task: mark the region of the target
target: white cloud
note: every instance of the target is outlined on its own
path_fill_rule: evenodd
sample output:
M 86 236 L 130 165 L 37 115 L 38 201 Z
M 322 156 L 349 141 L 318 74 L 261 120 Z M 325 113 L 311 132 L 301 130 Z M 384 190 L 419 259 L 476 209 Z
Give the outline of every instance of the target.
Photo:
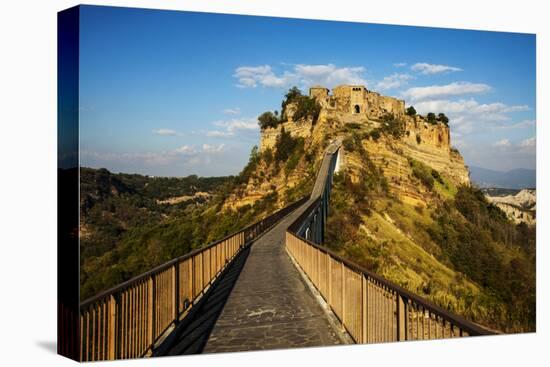
M 525 139 L 515 143 L 506 138 L 500 139 L 491 145 L 499 150 L 496 151 L 504 153 L 527 156 L 532 155 L 536 153 L 536 137 L 533 137 Z
M 222 127 L 226 128 L 226 131 L 233 133 L 239 130 L 259 130 L 258 124 L 255 118 L 245 118 L 241 119 L 222 120 L 213 122 L 214 126 Z
M 536 138 L 534 135 L 533 137 L 523 140 L 519 143 L 520 150 L 525 153 L 528 153 L 535 154 L 536 150 Z
M 229 137 L 234 136 L 234 134 L 233 132 L 225 131 L 213 130 L 211 131 L 207 131 L 206 134 L 209 137 Z
M 355 84 L 366 85 L 365 79 L 363 79 L 362 74 L 366 71 L 364 67 L 343 67 L 339 68 L 332 64 L 320 65 L 313 65 L 297 64 L 294 69 L 294 74 L 298 80 L 298 84 L 305 86 L 320 85 L 328 87 L 333 87 L 340 84 Z
M 462 69 L 457 67 L 445 65 L 436 64 L 422 63 L 417 63 L 411 66 L 411 70 L 425 75 L 429 75 L 448 72 L 453 72 L 462 71 Z
M 188 154 L 193 154 L 195 153 L 195 149 L 192 147 L 188 145 L 184 145 L 176 149 L 175 150 L 176 153 L 185 154 L 190 155 Z
M 507 147 L 511 146 L 509 139 L 503 139 L 496 141 L 493 145 L 496 147 Z
M 238 67 L 235 71 L 234 75 L 238 80 L 237 87 L 244 88 L 257 87 L 258 84 L 266 87 L 281 87 L 286 83 L 284 78 L 276 77 L 270 65 L 264 65 L 262 66 L 244 66 Z
M 223 113 L 229 115 L 237 115 L 241 112 L 239 107 L 234 107 L 236 108 L 228 108 L 223 110 Z
M 473 99 L 463 99 L 455 101 L 451 101 L 446 99 L 438 99 L 434 100 L 421 101 L 413 105 L 420 114 L 425 114 L 429 112 L 443 112 L 450 115 L 462 114 L 475 115 L 479 120 L 490 121 L 502 121 L 510 119 L 506 114 L 513 112 L 526 111 L 529 109 L 527 105 L 509 105 L 499 102 L 486 104 L 482 104 Z
M 198 147 L 188 145 L 184 145 L 171 150 L 155 152 L 124 152 L 120 153 L 110 152 L 97 152 L 83 151 L 82 155 L 85 159 L 100 162 L 131 163 L 136 163 L 151 166 L 162 166 L 171 165 L 179 161 L 188 164 L 194 164 L 194 162 L 200 162 L 207 165 L 210 161 L 210 156 L 216 154 L 222 153 L 225 149 L 225 144 L 214 145 L 204 144 L 200 147 Z
M 152 130 L 153 134 L 159 135 L 162 136 L 181 136 L 182 134 L 172 129 L 159 129 L 155 130 Z
M 534 120 L 523 120 L 521 121 L 516 123 L 510 124 L 504 124 L 494 127 L 497 129 L 511 130 L 512 129 L 522 129 L 534 127 L 536 125 L 536 121 Z
M 403 62 L 398 62 L 400 63 L 394 63 L 393 66 L 399 68 L 407 66 L 407 63 Z
M 422 87 L 414 87 L 407 90 L 402 93 L 402 96 L 412 102 L 420 101 L 424 100 L 442 98 L 453 96 L 457 96 L 469 94 L 476 94 L 488 92 L 491 89 L 489 85 L 480 83 L 462 82 L 455 82 L 445 85 L 437 85 Z
M 202 147 L 202 151 L 205 153 L 219 153 L 223 151 L 225 145 L 223 144 L 215 145 L 203 144 Z
M 414 79 L 414 76 L 404 73 L 395 73 L 385 77 L 376 85 L 377 89 L 384 90 L 399 88 L 405 85 L 407 85 L 409 80 Z
M 513 112 L 526 111 L 530 108 L 526 105 L 509 105 L 499 102 L 484 104 L 479 102 L 474 99 L 462 99 L 454 101 L 442 99 L 422 101 L 414 104 L 415 109 L 421 114 L 426 114 L 430 112 L 438 113 L 443 112 L 449 117 L 453 130 L 460 133 L 467 133 L 471 132 L 475 129 L 499 129 L 529 127 L 530 122 L 523 122 L 513 125 L 505 124 L 505 122 L 510 120 L 509 114 Z
M 522 141 L 521 140 L 520 146 L 523 147 L 530 147 L 535 146 L 536 142 L 536 138 L 535 137 L 531 137 L 531 138 L 526 139 Z
M 237 86 L 241 88 L 253 88 L 260 86 L 274 88 L 287 88 L 293 85 L 297 85 L 303 87 L 319 84 L 330 88 L 340 84 L 361 84 L 366 85 L 366 82 L 362 75 L 366 71 L 364 67 L 359 66 L 349 67 L 337 67 L 333 64 L 297 64 L 288 69 L 283 71 L 278 74 L 275 73 L 270 65 L 252 66 L 242 66 L 237 68 L 233 76 L 238 80 Z

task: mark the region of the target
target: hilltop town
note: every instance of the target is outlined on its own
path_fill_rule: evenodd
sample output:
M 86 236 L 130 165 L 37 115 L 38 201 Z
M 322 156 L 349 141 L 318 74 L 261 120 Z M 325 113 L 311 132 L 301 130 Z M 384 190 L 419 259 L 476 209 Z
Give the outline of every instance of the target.
M 282 130 L 294 138 L 303 139 L 306 147 L 323 146 L 327 141 L 327 137 L 334 137 L 352 130 L 369 137 L 370 143 L 364 145 L 373 161 L 380 163 L 390 186 L 404 200 L 415 204 L 419 201 L 424 201 L 416 186 L 409 186 L 407 180 L 402 179 L 411 158 L 427 165 L 448 177 L 455 185 L 469 184 L 468 170 L 461 155 L 451 144 L 450 130 L 446 115 L 422 116 L 405 107 L 405 101 L 389 96 L 384 96 L 361 85 L 340 85 L 331 91 L 327 88 L 319 86 L 310 87 L 308 96 L 303 96 L 302 100 L 315 101 L 318 105 L 318 116 L 303 116 L 300 110 L 300 117 L 296 118 L 301 99 L 285 104 L 277 123 L 272 123 L 262 128 L 259 149 L 259 154 L 274 150 Z M 226 208 L 235 208 L 252 203 L 265 195 L 270 191 L 276 191 L 280 194 L 295 186 L 303 178 L 304 172 L 299 170 L 284 176 L 276 175 L 268 180 L 251 180 L 245 190 L 240 190 L 238 195 L 227 201 Z M 395 139 L 389 139 L 381 132 L 391 129 Z M 344 164 L 354 164 L 353 157 L 344 155 Z M 264 167 L 257 172 L 267 174 L 269 170 Z

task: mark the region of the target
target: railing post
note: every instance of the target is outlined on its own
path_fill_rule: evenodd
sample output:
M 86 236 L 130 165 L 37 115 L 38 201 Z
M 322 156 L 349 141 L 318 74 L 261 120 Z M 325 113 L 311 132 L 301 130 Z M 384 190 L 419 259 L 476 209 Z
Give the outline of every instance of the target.
M 117 326 L 118 322 L 117 301 L 114 294 L 109 297 L 109 307 L 108 330 L 108 355 L 107 357 L 109 360 L 113 360 L 117 358 L 116 350 L 117 346 L 117 334 L 116 334 L 118 330 Z
M 173 306 L 173 316 L 174 320 L 177 324 L 178 320 L 179 314 L 179 262 L 176 262 L 173 266 L 172 272 L 173 292 L 173 300 L 172 298 Z
M 327 252 L 326 257 L 327 255 L 328 273 L 328 298 L 329 302 L 327 303 L 332 306 L 332 260 L 329 254 Z
M 148 281 L 148 330 L 147 341 L 150 348 L 153 349 L 154 337 L 155 337 L 154 333 L 155 323 L 155 298 L 154 291 L 155 293 L 154 280 L 152 275 Z
M 344 326 L 346 322 L 346 301 L 345 303 L 346 297 L 346 290 L 345 271 L 345 267 L 344 262 L 341 262 L 341 267 L 342 291 L 342 322 Z
M 406 304 L 407 304 L 401 295 L 397 294 L 397 333 L 398 341 L 405 341 L 407 333 L 406 331 L 407 323 L 406 321 L 407 317 L 407 313 Z
M 367 343 L 368 337 L 367 333 L 368 329 L 367 322 L 368 313 L 367 292 L 367 281 L 366 277 L 363 273 L 362 276 L 362 286 L 361 290 L 362 298 L 361 303 L 362 301 L 362 317 L 361 315 L 362 323 L 362 343 Z

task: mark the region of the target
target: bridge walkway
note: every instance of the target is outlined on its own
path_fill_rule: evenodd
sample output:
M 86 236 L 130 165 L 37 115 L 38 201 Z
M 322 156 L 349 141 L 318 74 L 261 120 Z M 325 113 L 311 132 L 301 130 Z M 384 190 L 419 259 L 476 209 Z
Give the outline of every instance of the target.
M 325 312 L 306 284 L 285 250 L 285 236 L 287 228 L 294 222 L 323 191 L 324 183 L 329 172 L 330 158 L 339 146 L 340 141 L 336 141 L 328 147 L 321 165 L 310 199 L 276 224 L 237 257 L 204 298 L 169 336 L 156 351 L 155 355 L 170 355 L 276 349 L 300 347 L 337 345 L 344 343 L 339 334 L 332 326 Z
M 284 244 L 286 229 L 307 207 L 308 202 L 281 221 L 253 245 L 243 270 L 207 342 L 204 352 L 225 352 L 287 348 L 292 347 L 323 346 L 341 344 L 340 339 L 329 323 L 325 313 L 304 282 L 285 250 Z
M 309 200 L 282 220 L 244 251 L 239 256 L 207 295 L 207 299 L 197 306 L 192 315 L 182 322 L 157 351 L 156 355 L 170 355 L 276 349 L 298 347 L 338 345 L 343 343 L 338 334 L 331 325 L 323 309 L 307 286 L 286 252 L 284 245 L 286 228 L 310 205 Z

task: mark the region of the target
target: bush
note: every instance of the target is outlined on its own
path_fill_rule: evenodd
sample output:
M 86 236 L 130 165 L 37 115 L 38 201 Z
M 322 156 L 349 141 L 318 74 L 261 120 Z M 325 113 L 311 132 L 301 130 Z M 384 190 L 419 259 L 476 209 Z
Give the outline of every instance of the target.
M 304 142 L 303 138 L 293 138 L 290 133 L 285 131 L 284 126 L 277 138 L 275 147 L 276 149 L 274 157 L 276 162 L 280 162 L 285 161 L 289 158 L 296 148 L 297 146 L 301 146 L 303 151 L 303 146 Z
M 448 126 L 449 122 L 449 118 L 443 113 L 439 113 L 437 119 L 439 121 Z
M 285 115 L 287 105 L 295 101 L 299 98 L 303 96 L 301 91 L 300 90 L 300 89 L 295 86 L 294 85 L 285 95 L 285 97 L 281 105 L 282 109 L 281 110 L 281 115 L 282 119 L 286 119 L 286 113 Z
M 406 109 L 406 114 L 409 116 L 415 116 L 417 112 L 413 106 L 411 106 Z
M 254 146 L 251 150 L 248 163 L 245 167 L 240 173 L 236 180 L 237 184 L 245 183 L 249 180 L 252 173 L 253 172 L 254 172 L 261 157 L 259 153 L 258 152 L 258 147 Z
M 374 141 L 378 141 L 378 140 L 380 137 L 381 136 L 380 131 L 379 129 L 375 129 L 368 133 L 368 137 L 372 139 Z
M 409 164 L 412 169 L 413 176 L 417 178 L 422 182 L 424 186 L 430 190 L 432 190 L 434 186 L 434 179 L 432 176 L 432 170 L 422 163 L 409 157 Z
M 426 117 L 427 117 L 427 119 L 428 123 L 432 124 L 436 124 L 437 123 L 435 114 L 431 112 L 429 113 L 428 113 Z
M 260 127 L 262 130 L 268 128 L 273 128 L 277 127 L 280 122 L 280 121 L 276 114 L 270 111 L 267 111 L 263 113 L 258 117 L 258 123 Z
M 444 184 L 443 180 L 441 176 L 437 170 L 433 169 L 432 168 L 431 174 L 434 179 L 441 184 Z
M 306 119 L 311 118 L 313 123 L 317 123 L 316 122 L 320 113 L 321 107 L 315 98 L 311 98 L 306 96 L 301 96 L 296 98 L 297 106 L 296 104 L 296 109 L 293 116 L 293 121 L 298 121 L 302 119 Z
M 273 152 L 271 148 L 268 148 L 263 152 L 262 157 L 267 166 L 270 166 L 274 159 L 274 157 Z

